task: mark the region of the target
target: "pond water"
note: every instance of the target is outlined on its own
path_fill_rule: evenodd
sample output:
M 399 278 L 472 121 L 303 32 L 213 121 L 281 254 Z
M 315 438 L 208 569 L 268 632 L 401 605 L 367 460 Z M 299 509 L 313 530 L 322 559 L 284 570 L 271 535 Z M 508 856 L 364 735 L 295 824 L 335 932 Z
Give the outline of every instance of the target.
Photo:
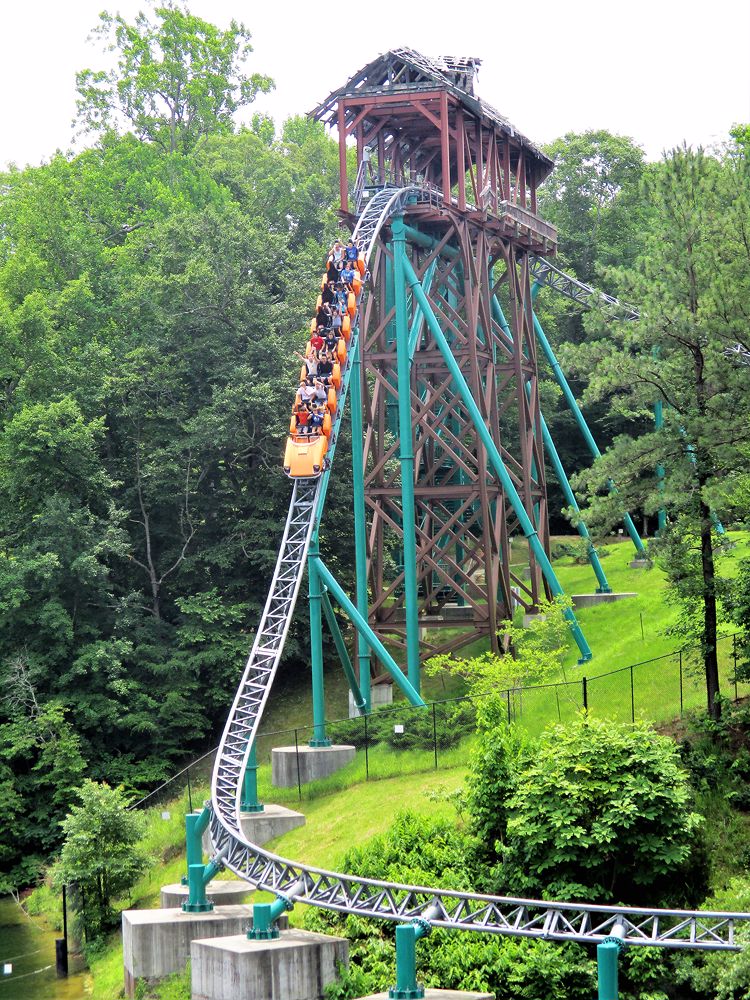
M 55 938 L 61 935 L 36 918 L 29 918 L 11 897 L 2 897 L 0 901 L 0 1000 L 84 1000 L 91 992 L 90 977 L 86 972 L 79 971 L 73 956 L 69 956 L 70 975 L 66 978 L 58 978 L 55 969 Z M 12 964 L 12 973 L 5 975 L 3 971 L 6 964 Z

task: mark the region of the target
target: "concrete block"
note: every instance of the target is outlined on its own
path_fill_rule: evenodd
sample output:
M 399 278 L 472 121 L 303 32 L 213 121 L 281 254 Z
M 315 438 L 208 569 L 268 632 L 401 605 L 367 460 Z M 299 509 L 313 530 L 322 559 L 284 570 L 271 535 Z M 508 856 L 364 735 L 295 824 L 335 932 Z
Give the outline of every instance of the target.
M 323 778 L 338 771 L 354 759 L 356 751 L 353 745 L 335 745 L 323 748 L 304 746 L 297 748 L 293 746 L 281 747 L 272 749 L 272 784 L 276 787 L 293 787 L 297 785 L 299 772 L 299 781 L 304 784 Z
M 635 558 L 629 563 L 629 567 L 635 569 L 648 569 L 651 567 L 651 563 L 649 559 L 645 558 L 640 558 Z
M 248 905 L 232 905 L 204 913 L 183 913 L 181 909 L 127 910 L 122 913 L 123 958 L 126 996 L 135 996 L 136 982 L 141 979 L 158 979 L 184 969 L 190 954 L 190 942 L 196 938 L 209 938 L 242 933 L 251 925 L 252 907 Z
M 638 597 L 637 593 L 633 592 L 622 592 L 618 593 L 596 593 L 572 595 L 572 601 L 575 608 L 583 608 L 605 603 L 610 603 L 633 597 Z
M 207 898 L 212 901 L 218 906 L 237 905 L 244 903 L 254 890 L 255 886 L 240 880 L 215 880 L 208 883 L 206 890 Z M 180 908 L 183 902 L 187 902 L 189 891 L 188 887 L 179 883 L 162 886 L 160 904 L 162 908 Z
M 429 988 L 425 988 L 425 1000 L 494 1000 L 494 994 Z M 361 999 L 363 1000 L 388 1000 L 388 992 L 381 992 Z
M 246 935 L 194 940 L 191 945 L 192 1000 L 316 1000 L 323 996 L 325 987 L 336 979 L 337 963 L 348 965 L 348 941 L 342 938 L 296 930 L 287 930 L 276 940 L 256 941 L 248 940 Z
M 263 813 L 241 813 L 241 827 L 246 838 L 252 843 L 260 846 L 280 835 L 305 824 L 305 815 L 277 804 L 265 804 Z M 209 857 L 213 851 L 208 830 L 203 834 L 202 843 L 204 853 Z M 296 785 L 296 770 L 294 784 Z
M 393 685 L 389 682 L 380 684 L 372 685 L 371 690 L 371 705 L 373 709 L 377 708 L 384 705 L 390 705 L 393 701 Z M 349 711 L 349 718 L 355 718 L 361 716 L 355 704 L 351 691 L 349 691 L 348 701 Z
M 495 1000 L 495 993 L 465 993 L 460 990 L 430 990 L 426 989 L 424 992 L 424 1000 Z M 388 993 L 373 993 L 368 997 L 362 997 L 362 1000 L 388 1000 Z

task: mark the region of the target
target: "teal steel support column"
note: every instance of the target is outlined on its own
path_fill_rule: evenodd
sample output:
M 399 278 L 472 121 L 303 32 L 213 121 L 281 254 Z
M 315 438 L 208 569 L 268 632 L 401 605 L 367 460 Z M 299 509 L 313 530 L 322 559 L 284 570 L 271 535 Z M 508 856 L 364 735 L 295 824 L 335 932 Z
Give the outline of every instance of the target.
M 186 861 L 188 872 L 191 866 L 198 864 L 202 865 L 203 854 L 202 837 L 210 822 L 211 811 L 207 806 L 200 812 L 187 813 L 185 817 L 186 843 Z M 189 885 L 189 878 L 187 874 L 181 880 L 183 885 Z
M 277 924 L 279 917 L 286 911 L 291 911 L 294 907 L 293 897 L 304 890 L 304 880 L 300 879 L 291 888 L 288 894 L 280 892 L 276 893 L 277 898 L 271 903 L 256 903 L 253 907 L 252 925 L 247 932 L 247 938 L 251 940 L 272 940 L 280 938 L 280 931 Z
M 364 488 L 364 466 L 362 443 L 364 439 L 362 411 L 361 376 L 361 348 L 358 336 L 352 353 L 352 371 L 350 377 L 349 390 L 351 395 L 352 459 L 354 502 L 354 522 L 356 601 L 359 612 L 367 620 L 368 613 L 365 495 Z M 360 689 L 365 705 L 365 712 L 371 711 L 370 648 L 362 635 L 357 636 L 357 657 Z
M 430 934 L 432 929 L 429 921 L 420 917 L 415 917 L 409 924 L 398 924 L 396 928 L 396 985 L 388 991 L 389 1000 L 421 1000 L 425 994 L 423 986 L 417 982 L 416 973 L 416 944 L 418 940 Z
M 537 339 L 553 371 L 554 376 L 578 425 L 590 452 L 595 459 L 602 455 L 591 433 L 553 350 L 535 314 L 533 314 L 533 324 Z M 639 556 L 646 557 L 645 548 L 638 532 L 629 514 L 626 511 L 623 515 L 623 522 L 637 552 Z M 536 281 L 532 288 L 532 300 L 535 296 L 541 286 Z M 608 480 L 608 486 L 611 491 L 616 492 L 616 486 L 612 480 Z
M 657 400 L 654 404 L 654 424 L 657 431 L 661 430 L 664 422 L 663 415 L 663 400 Z M 656 466 L 657 487 L 660 493 L 665 492 L 665 470 L 663 464 L 659 463 Z M 662 532 L 666 526 L 667 522 L 667 517 L 665 508 L 661 505 L 658 511 L 658 533 Z
M 563 595 L 563 591 L 536 531 L 525 509 L 497 448 L 486 426 L 462 372 L 451 351 L 445 336 L 408 259 L 404 263 L 408 284 L 412 287 L 413 293 L 422 306 L 430 329 L 475 427 L 484 445 L 491 465 L 512 505 L 520 526 L 541 568 L 553 596 Z M 581 655 L 579 662 L 585 662 L 591 659 L 591 651 L 573 612 L 569 609 L 564 613 Z
M 353 695 L 357 709 L 363 714 L 368 713 L 368 707 L 360 687 L 357 682 L 355 673 L 332 607 L 325 588 L 323 588 L 322 597 L 322 608 L 346 677 Z
M 419 634 L 417 580 L 416 524 L 414 488 L 414 461 L 410 377 L 409 332 L 406 302 L 405 263 L 407 263 L 403 216 L 395 216 L 391 222 L 393 242 L 398 390 L 398 407 L 400 452 L 404 580 L 407 672 L 410 683 L 418 694 L 420 689 Z
M 546 452 L 550 459 L 567 502 L 576 512 L 580 514 L 579 508 L 544 418 L 543 414 L 540 414 L 543 439 Z M 598 583 L 596 593 L 611 593 L 610 587 L 585 523 L 579 519 L 576 526 L 579 534 L 588 544 L 588 557 Z
M 257 781 L 257 773 L 258 767 L 256 746 L 253 742 L 244 773 L 241 803 L 241 811 L 251 813 L 260 813 L 264 811 L 264 805 L 258 800 Z
M 206 887 L 211 880 L 223 867 L 222 858 L 220 854 L 204 866 L 202 863 L 188 865 L 188 882 L 189 890 L 188 901 L 182 904 L 182 911 L 191 913 L 212 911 L 215 904 L 206 898 Z
M 360 615 L 356 607 L 338 583 L 333 575 L 317 554 L 316 558 L 319 577 L 338 603 L 346 613 L 360 634 L 364 634 L 373 650 L 380 660 L 382 664 L 405 695 L 412 705 L 424 707 L 425 704 L 420 695 L 413 687 L 408 679 L 390 655 L 377 635 L 370 627 L 367 620 Z
M 311 659 L 313 714 L 313 736 L 309 743 L 310 747 L 327 747 L 332 745 L 326 735 L 325 722 L 325 706 L 322 639 L 322 591 L 320 578 L 318 572 L 318 554 L 317 539 L 310 545 L 310 555 L 308 561 Z
M 598 1000 L 618 1000 L 619 996 L 618 976 L 619 956 L 626 946 L 619 935 L 615 933 L 613 936 L 607 937 L 597 945 Z M 616 925 L 614 930 L 622 929 Z

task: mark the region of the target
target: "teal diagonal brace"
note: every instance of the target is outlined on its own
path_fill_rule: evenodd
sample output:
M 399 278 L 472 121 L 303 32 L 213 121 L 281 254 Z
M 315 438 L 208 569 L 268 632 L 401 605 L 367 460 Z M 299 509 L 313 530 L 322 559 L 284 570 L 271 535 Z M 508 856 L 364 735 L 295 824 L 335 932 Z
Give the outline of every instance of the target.
M 318 571 L 318 545 L 316 539 L 310 545 L 308 565 L 310 631 L 312 689 L 313 711 L 313 735 L 309 742 L 310 747 L 327 747 L 331 744 L 326 734 L 325 718 L 324 670 L 322 636 L 322 587 Z
M 536 337 L 552 369 L 554 377 L 562 391 L 569 408 L 576 421 L 591 455 L 596 459 L 600 457 L 601 453 L 581 411 L 554 352 L 537 317 L 533 313 L 533 323 Z M 639 556 L 645 556 L 645 548 L 638 532 L 629 513 L 625 512 L 623 516 L 623 522 L 628 533 Z M 532 287 L 532 299 L 535 298 L 540 286 L 536 281 Z M 617 492 L 615 483 L 610 479 L 607 486 L 613 493 Z
M 581 513 L 543 415 L 540 412 L 540 420 L 545 450 L 551 461 L 567 502 L 576 512 Z M 612 593 L 605 574 L 585 523 L 579 519 L 577 526 L 578 534 L 588 542 L 588 557 L 598 583 L 597 593 Z M 513 336 L 497 297 L 493 296 L 492 305 L 493 313 L 510 344 L 513 344 Z M 525 388 L 526 393 L 530 398 L 531 388 L 531 383 L 527 382 Z
M 404 263 L 407 280 L 412 288 L 413 294 L 424 310 L 427 323 L 480 438 L 486 450 L 488 459 L 512 506 L 531 549 L 541 568 L 553 596 L 563 596 L 563 591 L 536 531 L 521 501 L 520 497 L 478 408 L 470 389 L 452 352 L 430 304 L 421 288 L 417 275 L 407 258 Z M 589 661 L 593 655 L 573 611 L 567 608 L 565 615 L 581 655 L 580 662 Z
M 397 351 L 398 422 L 401 477 L 401 517 L 404 575 L 404 601 L 406 636 L 407 671 L 410 684 L 418 694 L 420 688 L 419 611 L 417 587 L 417 561 L 414 471 L 414 453 L 411 396 L 411 372 L 405 276 L 405 267 L 408 263 L 403 216 L 396 216 L 391 221 L 394 276 L 396 345 Z
M 364 636 L 384 667 L 412 705 L 424 707 L 425 703 L 419 694 L 390 655 L 377 635 L 371 628 L 367 620 L 362 617 L 353 603 L 319 556 L 317 556 L 318 571 L 322 581 L 339 605 L 346 613 L 360 634 Z
M 409 333 L 409 339 L 408 343 L 410 364 L 413 361 L 415 350 L 421 336 L 424 325 L 424 315 L 418 303 L 414 312 L 413 319 Z M 436 257 L 428 267 L 422 280 L 422 284 L 426 294 L 429 294 L 438 262 Z
M 353 695 L 357 709 L 363 713 L 367 713 L 367 705 L 356 678 L 352 664 L 330 601 L 324 587 L 322 594 L 322 605 L 324 615 L 346 677 Z
M 575 496 L 570 485 L 543 415 L 540 414 L 542 433 L 546 452 L 550 459 L 568 504 L 578 513 L 580 512 Z M 579 519 L 576 526 L 579 534 L 587 543 L 587 550 L 589 561 L 595 574 L 598 584 L 597 593 L 611 593 L 610 587 L 584 520 Z
M 364 478 L 363 429 L 361 375 L 361 352 L 358 336 L 352 345 L 351 358 L 352 369 L 350 377 L 351 399 L 352 467 L 353 479 L 356 601 L 359 612 L 366 620 L 368 615 L 366 524 Z M 357 635 L 357 654 L 359 685 L 368 713 L 371 705 L 370 650 L 363 636 Z

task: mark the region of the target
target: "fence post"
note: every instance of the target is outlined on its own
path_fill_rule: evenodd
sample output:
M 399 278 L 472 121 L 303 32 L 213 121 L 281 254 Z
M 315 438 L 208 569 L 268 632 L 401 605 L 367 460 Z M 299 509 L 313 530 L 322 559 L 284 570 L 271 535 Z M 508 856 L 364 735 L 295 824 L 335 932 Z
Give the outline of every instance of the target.
M 634 668 L 632 664 L 630 667 L 630 676 L 631 698 L 631 721 L 633 724 L 635 720 L 634 711 Z
M 438 770 L 438 751 L 437 746 L 436 723 L 436 705 L 433 700 L 432 707 L 433 737 L 434 749 L 434 760 L 435 770 Z
M 510 689 L 506 689 L 507 709 L 507 720 L 509 726 L 511 722 L 511 717 L 510 694 Z
M 680 715 L 682 718 L 684 705 L 683 704 L 683 664 L 682 651 L 680 648 L 679 653 L 679 672 L 680 694 Z
M 586 676 L 582 676 L 582 689 L 583 707 L 584 711 L 588 711 L 588 691 L 587 680 Z
M 739 701 L 738 691 L 737 668 L 737 654 L 736 633 L 732 635 L 733 641 L 733 654 L 734 674 L 733 676 L 735 692 L 735 702 Z
M 298 800 L 301 801 L 301 783 L 300 764 L 298 740 L 298 732 L 296 727 L 294 731 L 295 741 L 295 754 L 297 774 L 298 794 Z
M 368 714 L 365 712 L 364 719 L 364 742 L 365 756 L 366 776 L 366 780 L 369 781 L 369 748 L 368 725 Z

